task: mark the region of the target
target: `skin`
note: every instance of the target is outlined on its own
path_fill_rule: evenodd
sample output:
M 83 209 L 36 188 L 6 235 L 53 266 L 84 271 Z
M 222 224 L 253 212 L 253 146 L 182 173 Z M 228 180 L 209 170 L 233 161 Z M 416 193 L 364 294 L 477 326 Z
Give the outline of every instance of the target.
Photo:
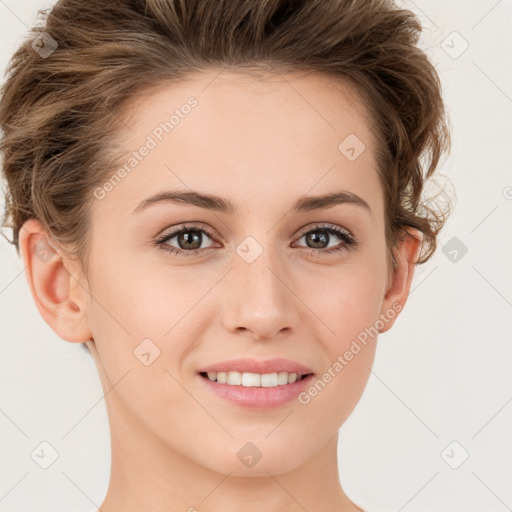
M 105 512 L 158 511 L 348 511 L 361 510 L 347 496 L 339 483 L 337 454 L 338 430 L 359 401 L 368 380 L 376 348 L 377 335 L 306 405 L 293 401 L 271 410 L 244 409 L 211 393 L 197 373 L 199 367 L 238 357 L 266 358 L 283 357 L 305 364 L 320 377 L 367 327 L 374 326 L 380 315 L 406 303 L 422 236 L 416 231 L 396 248 L 397 270 L 388 274 L 384 228 L 384 197 L 377 173 L 371 122 L 351 88 L 316 74 L 290 73 L 265 80 L 213 69 L 139 97 L 126 112 L 125 128 L 118 136 L 128 153 L 140 147 L 154 128 L 194 95 L 199 105 L 102 200 L 93 199 L 89 280 L 59 246 L 53 243 L 53 257 L 43 262 L 29 248 L 48 235 L 37 220 L 27 220 L 19 236 L 28 282 L 40 314 L 60 338 L 75 343 L 87 342 L 96 362 L 104 390 L 111 430 L 112 460 L 110 485 L 100 509 Z M 131 213 L 144 198 L 166 189 L 194 190 L 219 195 L 234 202 L 238 212 L 229 214 L 177 203 L 159 203 L 135 214 Z M 182 257 L 164 251 L 150 243 L 171 228 L 186 224 L 205 224 L 215 235 L 215 240 L 203 233 L 202 255 Z M 290 212 L 292 204 L 303 195 L 313 196 L 344 189 L 365 199 L 372 211 L 350 203 L 303 213 Z M 317 222 L 348 229 L 359 241 L 358 246 L 322 256 L 321 252 L 344 241 L 330 234 L 323 245 L 313 245 L 304 233 L 318 234 Z M 349 161 L 337 147 L 352 132 L 366 144 L 366 150 L 354 161 Z M 147 367 L 134 356 L 134 349 L 147 337 L 160 349 L 160 355 Z M 236 247 L 249 235 L 262 247 L 262 254 L 250 264 L 236 253 Z M 255 444 L 263 456 L 253 467 L 245 467 L 236 454 L 247 442 Z M 395 323 L 398 313 L 378 330 L 386 332 Z M 180 249 L 177 236 L 166 243 Z

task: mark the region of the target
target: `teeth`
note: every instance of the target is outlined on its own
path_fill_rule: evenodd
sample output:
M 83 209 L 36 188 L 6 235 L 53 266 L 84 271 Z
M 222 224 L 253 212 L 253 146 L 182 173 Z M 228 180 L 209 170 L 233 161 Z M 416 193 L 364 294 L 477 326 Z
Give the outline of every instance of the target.
M 230 371 L 227 374 L 227 384 L 234 385 L 241 385 L 242 383 L 242 374 L 238 372 Z
M 226 374 L 219 371 L 217 376 L 217 372 L 207 372 L 207 375 L 210 380 L 215 381 L 218 376 L 219 379 L 219 382 L 224 382 L 225 384 Z M 225 380 L 221 380 L 221 376 L 223 376 L 222 378 Z
M 278 372 L 267 374 L 263 374 L 244 372 L 230 371 L 228 372 L 208 372 L 207 375 L 209 380 L 220 383 L 226 383 L 230 385 L 249 387 L 275 387 L 292 383 L 298 380 L 298 373 Z
M 241 383 L 243 386 L 250 387 L 256 387 L 263 386 L 263 383 L 261 381 L 263 376 L 259 374 L 253 373 L 242 373 L 241 376 Z M 232 384 L 232 381 L 228 380 L 228 384 Z M 232 373 L 238 373 L 236 372 L 229 372 Z

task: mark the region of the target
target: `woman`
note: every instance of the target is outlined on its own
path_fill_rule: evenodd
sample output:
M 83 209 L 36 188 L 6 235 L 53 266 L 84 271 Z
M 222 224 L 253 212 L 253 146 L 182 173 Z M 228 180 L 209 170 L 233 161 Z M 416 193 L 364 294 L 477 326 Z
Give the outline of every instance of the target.
M 118 0 L 112 2 L 60 0 L 13 57 L 0 103 L 4 175 L 8 185 L 4 224 L 13 230 L 13 243 L 22 257 L 33 298 L 42 317 L 63 340 L 84 345 L 94 357 L 103 386 L 111 430 L 112 460 L 110 485 L 100 509 L 105 512 L 188 510 L 362 511 L 345 493 L 338 478 L 337 432 L 361 398 L 371 370 L 378 334 L 390 330 L 406 303 L 415 267 L 431 257 L 447 212 L 433 209 L 421 192 L 450 143 L 438 75 L 417 44 L 422 27 L 411 11 L 398 9 L 392 1 Z

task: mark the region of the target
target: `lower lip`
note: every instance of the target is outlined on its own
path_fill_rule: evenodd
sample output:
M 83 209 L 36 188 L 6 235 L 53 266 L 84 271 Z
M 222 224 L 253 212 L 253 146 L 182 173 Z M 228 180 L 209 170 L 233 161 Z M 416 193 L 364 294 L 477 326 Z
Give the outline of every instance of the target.
M 198 375 L 208 388 L 219 396 L 229 400 L 238 405 L 246 408 L 263 410 L 277 407 L 287 403 L 293 400 L 310 385 L 315 375 L 312 374 L 304 378 L 293 383 L 274 387 L 252 387 L 238 386 L 215 382 L 205 377 Z

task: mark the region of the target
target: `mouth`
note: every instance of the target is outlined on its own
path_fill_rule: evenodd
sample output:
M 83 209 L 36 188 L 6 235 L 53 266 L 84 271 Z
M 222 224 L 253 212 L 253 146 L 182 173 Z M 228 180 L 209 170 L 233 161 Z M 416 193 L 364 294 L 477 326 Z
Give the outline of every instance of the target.
M 226 403 L 241 408 L 262 412 L 293 404 L 298 398 L 312 383 L 315 377 L 313 373 L 302 374 L 283 372 L 276 372 L 268 374 L 258 374 L 232 371 L 220 372 L 199 372 L 198 377 L 204 385 L 207 392 L 220 399 L 219 406 Z

